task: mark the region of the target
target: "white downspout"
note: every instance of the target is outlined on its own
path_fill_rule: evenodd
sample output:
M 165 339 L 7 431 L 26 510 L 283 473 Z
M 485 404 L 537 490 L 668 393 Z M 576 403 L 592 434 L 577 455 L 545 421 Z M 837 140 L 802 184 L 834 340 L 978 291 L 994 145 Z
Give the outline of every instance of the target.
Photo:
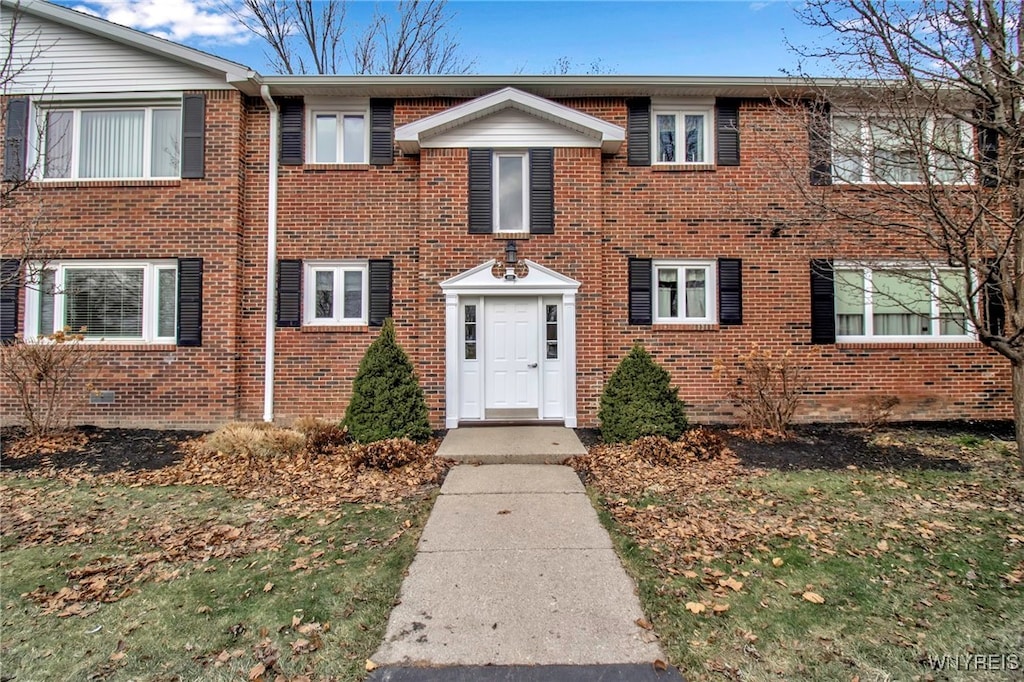
M 278 145 L 279 109 L 272 99 L 269 86 L 261 84 L 260 93 L 270 112 L 269 133 L 267 232 L 267 297 L 265 350 L 264 403 L 264 422 L 272 422 L 274 417 L 274 392 L 276 311 L 277 208 L 278 172 Z

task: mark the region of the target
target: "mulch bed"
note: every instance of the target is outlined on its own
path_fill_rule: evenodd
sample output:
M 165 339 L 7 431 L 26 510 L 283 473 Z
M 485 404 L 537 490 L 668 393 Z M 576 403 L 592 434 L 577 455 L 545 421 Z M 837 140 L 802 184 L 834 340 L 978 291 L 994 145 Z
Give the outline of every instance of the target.
M 121 471 L 135 472 L 161 469 L 180 462 L 185 454 L 180 445 L 204 434 L 199 431 L 135 429 L 105 429 L 85 426 L 68 432 L 41 439 L 24 438 L 24 432 L 17 428 L 0 429 L 0 471 L 29 472 L 42 469 L 84 469 L 95 475 L 108 474 Z

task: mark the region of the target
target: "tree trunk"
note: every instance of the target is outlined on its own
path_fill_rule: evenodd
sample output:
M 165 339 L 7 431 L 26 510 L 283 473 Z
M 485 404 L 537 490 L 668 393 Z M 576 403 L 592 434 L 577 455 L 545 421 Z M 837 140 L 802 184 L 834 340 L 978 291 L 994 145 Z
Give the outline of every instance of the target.
M 1015 426 L 1015 438 L 1019 456 L 1023 465 L 1024 463 L 1024 361 L 1020 362 L 1012 361 L 1012 389 L 1014 424 Z

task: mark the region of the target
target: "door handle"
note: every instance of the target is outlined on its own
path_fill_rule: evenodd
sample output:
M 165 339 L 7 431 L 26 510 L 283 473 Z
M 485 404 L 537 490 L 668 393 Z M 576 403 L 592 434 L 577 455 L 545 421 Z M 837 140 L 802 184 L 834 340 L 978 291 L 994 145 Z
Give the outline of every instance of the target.
M 527 364 L 528 368 L 534 368 L 538 367 L 538 363 L 535 362 Z

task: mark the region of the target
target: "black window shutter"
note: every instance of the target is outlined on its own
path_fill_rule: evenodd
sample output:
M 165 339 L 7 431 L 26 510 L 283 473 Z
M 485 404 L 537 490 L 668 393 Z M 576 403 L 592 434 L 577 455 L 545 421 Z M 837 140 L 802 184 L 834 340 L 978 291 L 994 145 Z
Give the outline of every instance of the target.
M 492 173 L 493 153 L 491 149 L 469 149 L 469 232 L 476 234 L 492 233 L 493 228 Z
M 989 263 L 989 269 L 984 289 L 985 297 L 986 327 L 989 334 L 996 336 L 1004 336 L 1006 317 L 1004 302 L 997 274 L 999 266 L 995 263 Z
M 394 99 L 370 99 L 370 164 L 379 165 L 392 165 L 394 161 L 394 147 L 393 143 L 394 129 Z
M 281 100 L 279 104 L 280 114 L 280 152 L 279 157 L 281 165 L 302 165 L 304 161 L 303 129 L 304 125 L 304 104 L 302 98 L 290 98 Z
M 739 100 L 733 99 L 717 99 L 716 104 L 717 123 L 716 136 L 717 153 L 716 164 L 723 166 L 740 166 L 739 107 Z
M 529 156 L 530 169 L 529 206 L 530 218 L 529 231 L 534 234 L 554 234 L 554 226 L 553 157 L 555 151 L 550 148 L 530 149 Z
M 630 258 L 628 262 L 628 292 L 629 324 L 638 325 L 651 325 L 653 320 L 652 295 L 652 282 L 653 276 L 651 259 Z
M 651 166 L 651 117 L 650 110 L 651 102 L 649 98 L 632 98 L 627 101 L 627 121 L 628 153 L 627 162 L 629 166 Z
M 20 261 L 16 259 L 3 259 L 0 263 L 0 301 L 0 343 L 10 343 L 16 340 L 16 335 L 19 313 L 19 295 Z
M 808 129 L 809 141 L 810 184 L 816 186 L 832 185 L 831 123 L 831 108 L 828 102 L 812 102 L 809 108 L 809 125 Z
M 203 258 L 178 258 L 178 319 L 177 342 L 179 346 L 197 347 L 202 345 L 203 273 Z
M 204 178 L 205 101 L 205 95 L 201 93 L 184 95 L 182 103 L 182 133 L 181 178 Z
M 4 155 L 4 172 L 3 181 L 8 182 L 19 182 L 26 179 L 26 158 L 28 123 L 29 98 L 25 97 L 19 97 L 8 100 L 6 116 Z
M 719 321 L 720 325 L 742 325 L 742 260 L 735 258 L 718 258 L 718 287 Z
M 999 147 L 999 138 L 997 132 L 989 126 L 983 125 L 977 127 L 977 136 L 980 158 L 981 184 L 986 187 L 997 187 L 999 179 L 998 163 Z M 988 122 L 992 120 L 992 115 L 989 111 L 980 113 L 981 118 Z
M 302 266 L 302 260 L 279 260 L 277 278 L 277 327 L 301 327 Z
M 382 326 L 387 318 L 392 316 L 392 296 L 393 260 L 369 260 L 369 313 L 368 318 L 369 326 L 377 327 Z
M 833 265 L 830 260 L 812 260 L 810 269 L 811 299 L 811 344 L 834 344 L 836 339 Z

